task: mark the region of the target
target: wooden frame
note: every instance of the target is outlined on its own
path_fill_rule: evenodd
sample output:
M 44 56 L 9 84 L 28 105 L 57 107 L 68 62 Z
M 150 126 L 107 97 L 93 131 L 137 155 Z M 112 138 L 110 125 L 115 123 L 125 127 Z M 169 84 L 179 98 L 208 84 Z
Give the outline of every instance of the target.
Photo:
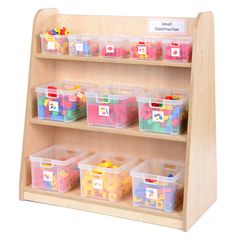
M 180 63 L 160 61 L 136 61 L 128 59 L 106 59 L 97 57 L 85 58 L 65 56 L 56 56 L 40 55 L 40 49 L 39 34 L 57 25 L 65 26 L 74 31 L 95 34 L 119 34 L 140 35 L 147 34 L 147 27 L 148 17 L 104 16 L 88 16 L 62 15 L 55 9 L 45 9 L 38 12 L 34 20 L 29 78 L 27 102 L 20 182 L 20 199 L 73 208 L 100 213 L 187 230 L 208 208 L 216 199 L 216 152 L 215 129 L 214 59 L 214 23 L 212 12 L 201 13 L 195 18 L 185 18 L 187 22 L 187 34 L 193 37 L 194 42 L 192 63 Z M 113 150 L 125 152 L 144 159 L 153 158 L 166 158 L 176 160 L 183 160 L 185 164 L 185 185 L 183 205 L 171 213 L 166 213 L 153 210 L 133 208 L 130 195 L 118 203 L 109 203 L 93 200 L 81 199 L 79 188 L 63 194 L 32 189 L 30 168 L 29 155 L 49 145 L 56 144 L 70 144 L 78 145 L 93 152 L 105 150 Z M 89 127 L 84 119 L 71 123 L 62 123 L 38 120 L 36 108 L 36 96 L 33 89 L 38 84 L 55 80 L 61 80 L 68 76 L 73 80 L 87 80 L 98 83 L 126 83 L 149 87 L 182 87 L 190 89 L 189 114 L 188 129 L 186 133 L 174 136 L 139 132 L 137 124 L 121 129 Z

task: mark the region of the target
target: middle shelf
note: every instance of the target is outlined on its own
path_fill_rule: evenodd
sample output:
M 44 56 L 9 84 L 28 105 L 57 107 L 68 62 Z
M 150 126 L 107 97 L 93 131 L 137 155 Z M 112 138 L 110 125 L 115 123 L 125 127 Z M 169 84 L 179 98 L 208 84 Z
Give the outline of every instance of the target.
M 82 130 L 94 131 L 96 132 L 107 133 L 123 135 L 138 137 L 143 137 L 155 139 L 169 140 L 171 141 L 186 142 L 187 138 L 187 136 L 186 131 L 178 135 L 173 135 L 154 133 L 143 132 L 139 131 L 138 123 L 137 122 L 130 125 L 124 128 L 119 128 L 121 129 L 115 128 L 106 127 L 94 126 L 88 126 L 87 123 L 86 118 L 77 120 L 78 121 L 70 122 L 60 122 L 48 120 L 42 120 L 37 118 L 39 117 L 35 117 L 30 120 L 31 125 L 32 124 L 59 127 L 66 128 Z

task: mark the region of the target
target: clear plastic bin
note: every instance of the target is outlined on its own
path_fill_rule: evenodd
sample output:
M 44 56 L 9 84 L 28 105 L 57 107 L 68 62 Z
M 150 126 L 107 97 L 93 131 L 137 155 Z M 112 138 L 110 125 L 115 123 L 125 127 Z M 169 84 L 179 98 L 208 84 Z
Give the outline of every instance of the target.
M 173 211 L 177 206 L 183 202 L 183 192 L 184 186 L 183 181 L 184 167 L 181 162 L 168 161 L 160 160 L 147 160 L 130 170 L 132 179 L 133 205 L 137 207 L 144 207 L 156 209 L 167 212 Z
M 129 56 L 129 51 L 128 38 L 125 36 L 101 36 L 103 37 L 99 37 L 99 52 L 100 56 L 104 57 L 119 58 L 124 58 Z
M 59 82 L 53 82 L 42 85 L 36 86 L 35 90 L 37 94 L 38 116 L 39 119 L 45 119 L 59 121 L 67 122 L 75 120 L 86 116 L 86 100 L 85 93 L 86 89 L 92 88 L 94 85 L 90 83 L 80 82 L 64 81 Z
M 85 159 L 79 163 L 80 174 L 81 184 L 81 197 L 85 197 L 96 198 L 104 200 L 113 202 L 117 201 L 127 194 L 131 192 L 131 184 L 132 180 L 129 171 L 136 163 L 135 159 L 126 155 L 117 155 L 113 153 L 108 153 L 98 153 L 89 157 Z
M 138 38 L 130 38 L 130 58 L 135 59 L 139 59 L 152 60 L 161 59 L 162 57 L 162 45 L 161 40 L 160 38 L 152 37 L 142 37 Z
M 42 54 L 48 54 L 59 55 L 68 54 L 68 39 L 66 35 L 54 35 L 44 34 L 40 34 L 41 44 L 41 50 Z
M 192 39 L 190 38 L 184 37 L 182 38 L 173 38 L 169 39 L 167 38 L 162 40 L 163 50 L 163 58 L 164 60 L 182 62 L 191 62 L 192 58 Z
M 69 44 L 69 51 L 70 55 L 75 56 L 97 56 L 99 50 L 97 41 L 95 36 L 89 35 L 83 35 L 79 34 L 77 35 L 70 35 L 68 36 Z
M 113 127 L 120 128 L 124 127 L 138 119 L 138 108 L 136 98 L 137 95 L 140 90 L 139 88 L 125 86 L 115 85 L 110 85 L 106 86 L 98 87 L 96 89 L 87 91 L 85 92 L 87 103 L 87 119 L 88 125 L 95 125 Z
M 52 191 L 62 192 L 66 192 L 76 185 L 78 184 L 79 176 L 78 162 L 87 156 L 87 152 L 79 148 L 68 148 L 63 146 L 53 145 L 34 154 L 30 155 L 31 166 L 32 178 L 32 188 L 44 189 Z
M 165 89 L 156 89 L 148 92 L 138 97 L 139 115 L 139 127 L 141 131 L 157 132 L 160 133 L 176 135 L 179 134 L 187 128 L 188 108 L 188 94 L 187 90 Z M 179 98 L 179 100 L 173 100 L 173 98 Z

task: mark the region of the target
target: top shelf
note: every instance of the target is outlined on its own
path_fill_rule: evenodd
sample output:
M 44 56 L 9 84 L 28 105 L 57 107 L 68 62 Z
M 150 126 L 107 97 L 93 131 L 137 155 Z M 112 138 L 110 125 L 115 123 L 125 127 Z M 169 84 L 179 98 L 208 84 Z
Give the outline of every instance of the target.
M 190 68 L 191 68 L 191 63 L 173 62 L 158 60 L 153 61 L 141 60 L 135 60 L 127 58 L 116 59 L 110 58 L 106 58 L 97 56 L 91 57 L 79 57 L 67 55 L 50 55 L 38 53 L 36 53 L 35 56 L 36 58 L 45 59 L 63 60 L 74 61 L 90 62 L 103 63 L 122 64 L 141 65 L 160 66 L 171 67 Z

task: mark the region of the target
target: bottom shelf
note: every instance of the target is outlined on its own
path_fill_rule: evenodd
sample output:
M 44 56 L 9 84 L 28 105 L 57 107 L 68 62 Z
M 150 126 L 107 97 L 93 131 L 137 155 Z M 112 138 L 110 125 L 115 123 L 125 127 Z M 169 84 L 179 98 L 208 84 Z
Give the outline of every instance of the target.
M 171 227 L 181 229 L 183 229 L 183 209 L 182 205 L 178 207 L 174 212 L 168 213 L 150 209 L 138 208 L 132 206 L 132 196 L 130 195 L 127 196 L 120 201 L 116 203 L 101 201 L 94 199 L 82 199 L 80 196 L 80 191 L 79 186 L 70 191 L 66 193 L 60 194 L 62 193 L 53 192 L 42 190 L 34 189 L 30 186 L 25 187 L 24 192 L 24 200 L 26 200 L 48 204 L 65 207 L 82 210 L 98 213 L 140 221 L 148 223 Z

